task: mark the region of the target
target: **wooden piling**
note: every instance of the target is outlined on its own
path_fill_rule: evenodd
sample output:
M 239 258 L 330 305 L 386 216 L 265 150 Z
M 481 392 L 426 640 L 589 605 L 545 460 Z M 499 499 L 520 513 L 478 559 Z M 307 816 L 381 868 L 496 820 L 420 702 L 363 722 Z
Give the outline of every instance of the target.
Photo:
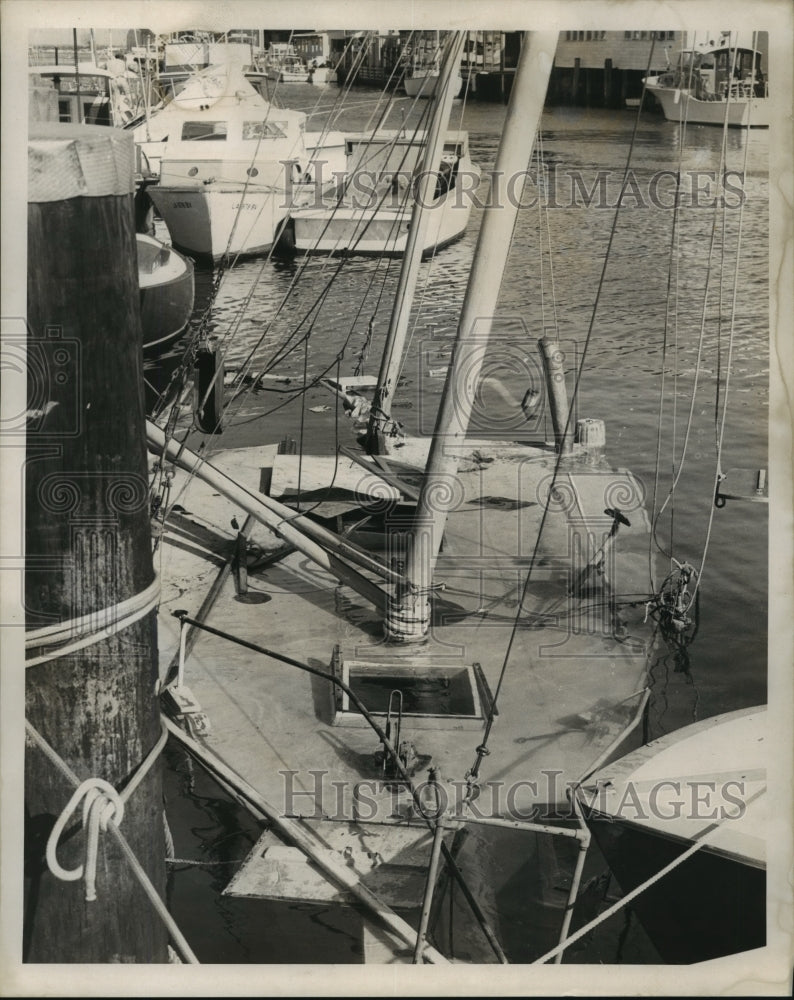
M 52 403 L 44 417 L 28 425 L 25 495 L 26 621 L 29 630 L 91 614 L 97 625 L 112 625 L 115 606 L 146 591 L 153 581 L 148 499 L 141 337 L 133 203 L 134 145 L 132 135 L 106 127 L 48 124 L 32 125 L 29 143 L 28 245 L 28 395 L 31 408 Z M 156 613 L 154 608 L 139 620 L 78 651 L 28 668 L 26 678 L 26 717 L 80 780 L 100 777 L 121 790 L 156 743 L 162 730 L 156 696 Z M 61 882 L 48 869 L 43 853 L 48 836 L 74 789 L 36 745 L 28 744 L 25 755 L 26 858 L 23 957 L 27 962 L 167 962 L 167 934 L 114 838 L 100 833 L 97 867 L 97 899 L 87 903 L 83 881 Z M 162 898 L 165 878 L 162 787 L 159 760 L 128 799 L 120 829 Z M 79 809 L 56 853 L 65 869 L 85 863 L 85 834 L 79 829 Z
M 613 100 L 613 92 L 612 79 L 613 67 L 611 58 L 607 58 L 604 63 L 603 80 L 603 103 L 605 107 L 611 107 Z

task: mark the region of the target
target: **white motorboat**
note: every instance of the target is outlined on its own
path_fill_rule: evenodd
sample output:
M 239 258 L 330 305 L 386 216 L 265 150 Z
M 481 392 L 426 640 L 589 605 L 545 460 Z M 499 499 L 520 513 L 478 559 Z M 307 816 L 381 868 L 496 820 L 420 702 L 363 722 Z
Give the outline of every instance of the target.
M 406 93 L 409 97 L 432 98 L 440 75 L 440 55 L 441 49 L 440 32 L 429 33 L 432 37 L 419 36 L 408 56 L 410 61 L 404 77 L 403 84 Z M 463 83 L 459 68 L 455 68 L 450 79 L 450 85 L 454 96 L 459 96 Z
M 286 234 L 288 245 L 302 253 L 402 255 L 405 251 L 411 224 L 412 195 L 426 137 L 424 132 L 407 136 L 402 132 L 381 130 L 374 135 L 349 136 L 346 141 L 348 170 L 342 192 L 329 195 L 319 204 L 294 209 Z M 468 132 L 447 132 L 432 203 L 426 206 L 428 221 L 424 234 L 422 253 L 428 255 L 460 238 L 466 230 L 481 171 L 469 159 Z
M 592 775 L 576 791 L 584 816 L 624 893 L 646 886 L 631 902 L 637 915 L 665 962 L 688 963 L 713 959 L 765 945 L 766 926 L 767 722 L 766 705 L 706 719 L 653 741 Z M 682 862 L 658 879 L 659 872 L 680 858 Z
M 306 114 L 272 106 L 248 83 L 240 65 L 229 64 L 208 69 L 194 76 L 168 106 L 137 129 L 136 138 L 150 171 L 160 178 L 148 191 L 150 198 L 168 227 L 174 246 L 193 255 L 218 260 L 225 254 L 250 254 L 267 252 L 273 245 L 277 229 L 297 201 L 313 198 L 314 184 L 345 168 L 344 146 L 342 133 L 305 134 Z
M 667 120 L 692 124 L 728 125 L 735 127 L 769 127 L 769 106 L 768 85 L 761 68 L 761 53 L 754 48 L 741 47 L 731 42 L 730 33 L 723 33 L 719 42 L 705 41 L 681 50 L 676 66 L 668 72 L 647 77 L 645 81 L 646 91 L 657 100 Z
M 297 53 L 293 45 L 289 43 L 271 43 L 265 55 L 265 71 L 268 79 L 284 83 L 302 83 L 309 82 L 309 68 L 305 62 Z

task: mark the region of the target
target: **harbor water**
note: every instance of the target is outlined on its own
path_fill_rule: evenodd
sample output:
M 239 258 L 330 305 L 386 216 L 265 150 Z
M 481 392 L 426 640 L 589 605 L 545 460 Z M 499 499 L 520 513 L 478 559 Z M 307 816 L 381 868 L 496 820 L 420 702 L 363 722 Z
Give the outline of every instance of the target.
M 662 642 L 653 668 L 646 736 L 652 738 L 714 715 L 767 701 L 767 505 L 731 499 L 719 510 L 713 504 L 717 471 L 728 474 L 725 489 L 767 468 L 769 381 L 768 130 L 730 130 L 724 140 L 720 128 L 680 126 L 648 112 L 556 108 L 542 116 L 541 175 L 530 165 L 494 326 L 490 361 L 477 409 L 479 437 L 498 427 L 504 437 L 546 441 L 553 435 L 549 421 L 520 415 L 527 388 L 542 389 L 537 340 L 554 335 L 563 348 L 570 395 L 583 360 L 573 416 L 604 420 L 609 463 L 633 470 L 644 488 L 647 511 L 662 510 L 655 533 L 666 569 L 687 562 L 700 571 L 690 623 L 679 642 Z M 204 452 L 292 439 L 308 453 L 333 454 L 338 444 L 351 444 L 351 425 L 319 378 L 376 373 L 397 281 L 399 260 L 310 258 L 238 260 L 222 277 L 206 329 L 223 348 L 226 367 L 270 376 L 235 393 L 220 433 L 204 437 Z M 228 900 L 217 894 L 258 837 L 258 825 L 196 768 L 175 748 L 169 756 L 168 805 L 176 855 L 197 864 L 171 864 L 169 902 L 201 959 L 212 962 L 362 961 L 357 923 L 345 909 Z M 393 413 L 408 433 L 430 434 L 484 208 L 476 204 L 465 236 L 422 265 L 405 363 Z M 565 961 L 647 963 L 659 960 L 630 913 L 606 923 Z M 468 130 L 472 159 L 484 172 L 479 194 L 484 202 L 506 109 L 498 106 L 456 102 L 450 126 Z M 283 105 L 314 113 L 307 128 L 320 130 L 329 118 L 313 87 L 283 85 L 277 94 Z M 356 91 L 332 127 L 364 129 L 376 110 L 374 92 Z M 184 340 L 146 369 L 150 406 L 180 361 Z M 217 272 L 198 269 L 195 325 L 207 309 Z M 391 108 L 385 127 L 413 127 L 403 99 Z M 596 885 L 605 868 L 594 858 L 586 875 Z M 185 398 L 179 426 L 187 427 L 192 404 Z M 674 211 L 675 176 L 680 172 L 680 208 Z M 620 212 L 615 209 L 628 166 L 630 171 Z

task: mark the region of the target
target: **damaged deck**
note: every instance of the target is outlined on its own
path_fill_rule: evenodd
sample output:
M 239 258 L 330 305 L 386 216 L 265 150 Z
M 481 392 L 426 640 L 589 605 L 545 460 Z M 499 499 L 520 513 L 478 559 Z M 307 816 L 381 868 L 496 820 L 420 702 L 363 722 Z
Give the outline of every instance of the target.
M 617 743 L 643 701 L 651 637 L 643 602 L 625 603 L 619 595 L 644 595 L 648 590 L 648 525 L 638 484 L 631 474 L 573 458 L 558 475 L 538 551 L 534 551 L 556 459 L 546 448 L 470 442 L 460 470 L 435 579 L 444 586 L 436 597 L 430 638 L 425 644 L 397 648 L 383 642 L 380 612 L 300 553 L 288 551 L 274 533 L 257 523 L 251 531 L 245 593 L 233 577 L 226 581 L 207 620 L 211 626 L 326 671 L 361 663 L 391 678 L 413 674 L 423 682 L 465 670 L 475 709 L 464 718 L 442 709 L 403 711 L 401 740 L 413 744 L 414 781 L 423 795 L 441 796 L 452 813 L 462 811 L 467 769 L 472 767 L 508 647 L 510 653 L 480 779 L 478 810 L 487 815 L 535 819 L 544 803 L 566 804 L 566 787 L 608 756 L 627 751 L 632 743 Z M 341 702 L 328 681 L 201 631 L 186 662 L 184 679 L 207 721 L 202 740 L 285 816 L 305 818 L 319 845 L 346 857 L 337 839 L 352 830 L 359 841 L 388 837 L 389 827 L 365 823 L 409 822 L 408 865 L 425 874 L 410 841 L 429 854 L 427 828 L 400 782 L 384 780 L 378 738 L 369 726 L 340 724 Z M 416 453 L 395 452 L 388 460 L 389 483 L 346 456 L 301 459 L 301 510 L 370 549 L 382 549 L 383 522 L 393 538 L 387 559 L 399 559 L 423 459 L 421 444 Z M 178 652 L 179 622 L 171 614 L 179 608 L 194 616 L 236 541 L 242 511 L 200 480 L 178 471 L 173 489 L 182 510 L 168 522 L 162 539 L 163 587 L 159 634 L 162 678 Z M 221 452 L 211 461 L 253 491 L 266 490 L 286 503 L 296 503 L 298 459 L 267 447 Z M 367 877 L 360 843 L 345 862 Z M 517 625 L 516 616 L 530 562 L 534 568 Z M 615 507 L 626 516 L 614 540 L 610 538 Z M 386 702 L 372 705 L 382 726 L 386 720 Z M 421 881 L 406 877 L 419 906 Z M 429 767 L 436 769 L 436 784 L 427 784 Z M 399 850 L 387 863 L 402 865 Z

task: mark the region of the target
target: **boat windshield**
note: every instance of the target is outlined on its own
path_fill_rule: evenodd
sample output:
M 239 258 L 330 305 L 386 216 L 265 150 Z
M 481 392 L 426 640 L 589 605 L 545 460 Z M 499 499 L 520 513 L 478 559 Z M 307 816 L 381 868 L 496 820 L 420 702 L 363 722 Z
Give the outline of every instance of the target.
M 106 96 L 108 92 L 108 78 L 100 75 L 86 74 L 81 73 L 68 75 L 46 74 L 53 81 L 58 91 L 63 94 L 75 94 L 80 93 L 84 96 Z
M 183 123 L 181 137 L 183 141 L 210 141 L 225 140 L 227 137 L 227 123 L 219 121 L 187 121 Z
M 244 121 L 242 135 L 243 140 L 271 139 L 286 138 L 288 127 L 288 123 L 284 121 L 274 122 L 269 122 L 261 121 Z

